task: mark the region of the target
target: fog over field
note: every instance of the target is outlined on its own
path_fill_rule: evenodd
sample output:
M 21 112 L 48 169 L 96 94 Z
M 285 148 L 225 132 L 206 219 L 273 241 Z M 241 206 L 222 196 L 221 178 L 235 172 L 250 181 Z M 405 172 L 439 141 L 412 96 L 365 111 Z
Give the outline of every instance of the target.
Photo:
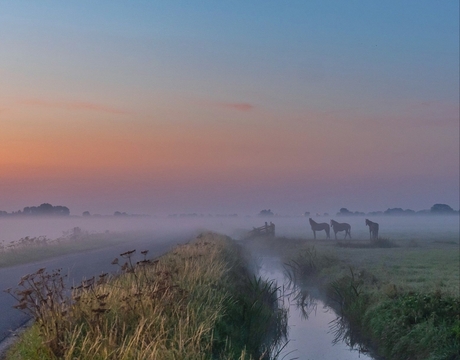
M 100 249 L 64 255 L 31 263 L 0 269 L 0 282 L 3 288 L 16 286 L 18 279 L 26 273 L 33 272 L 38 268 L 45 267 L 49 270 L 56 268 L 64 268 L 64 272 L 70 276 L 69 281 L 76 282 L 105 271 L 117 271 L 110 262 L 121 253 L 128 250 L 151 250 L 149 255 L 156 257 L 177 244 L 187 242 L 203 231 L 210 230 L 228 235 L 248 245 L 247 249 L 255 263 L 265 259 L 263 254 L 269 253 L 274 242 L 264 238 L 259 239 L 257 246 L 244 238 L 253 227 L 260 227 L 266 222 L 275 224 L 277 237 L 297 238 L 309 243 L 314 237 L 306 216 L 290 217 L 273 216 L 265 217 L 256 216 L 240 216 L 166 217 L 162 218 L 127 216 L 89 217 L 52 217 L 14 216 L 0 217 L 0 240 L 5 245 L 20 238 L 44 236 L 51 239 L 67 235 L 76 227 L 89 234 L 106 233 L 113 234 L 114 238 L 126 238 L 120 242 L 109 244 L 102 244 Z M 459 215 L 366 216 L 313 216 L 316 222 L 328 222 L 332 219 L 350 224 L 353 241 L 369 242 L 369 233 L 365 223 L 365 218 L 380 223 L 380 237 L 398 241 L 403 252 L 415 244 L 421 248 L 431 247 L 436 242 L 447 244 L 454 251 L 458 251 L 459 233 Z M 357 352 L 350 353 L 349 348 L 343 343 L 332 347 L 329 322 L 337 316 L 320 301 L 316 299 L 322 310 L 309 321 L 303 321 L 294 306 L 291 310 L 290 325 L 302 330 L 290 332 L 293 341 L 285 351 L 293 351 L 297 354 L 311 354 L 316 351 L 324 355 L 326 350 L 331 353 L 342 352 L 351 359 L 372 359 Z M 0 303 L 7 311 L 0 319 L 0 342 L 8 335 L 10 330 L 20 326 L 28 317 L 13 309 L 14 300 L 3 292 L 0 296 Z M 285 281 L 280 272 L 281 267 L 267 262 L 264 276 L 269 276 L 270 280 L 278 273 L 276 280 L 281 284 Z M 336 244 L 332 230 L 329 240 L 323 231 L 317 233 L 317 242 L 312 244 Z M 328 333 L 328 337 L 314 337 L 321 331 Z M 338 232 L 338 239 L 342 240 L 344 233 Z M 107 237 L 93 238 L 102 240 Z M 306 335 L 310 342 L 305 342 Z M 282 259 L 274 259 L 277 263 Z M 276 240 L 278 244 L 284 242 Z
M 237 239 L 243 238 L 247 232 L 268 222 L 273 222 L 276 227 L 276 235 L 288 237 L 313 238 L 313 234 L 308 223 L 308 217 L 261 217 L 257 216 L 215 217 L 208 216 L 198 217 L 156 218 L 150 217 L 65 217 L 0 217 L 0 240 L 5 244 L 26 237 L 33 237 L 44 236 L 53 239 L 63 236 L 75 227 L 79 227 L 82 231 L 90 233 L 115 232 L 148 232 L 154 234 L 156 238 L 163 235 L 182 234 L 191 234 L 206 230 L 210 230 L 225 234 Z M 392 239 L 439 240 L 447 238 L 459 240 L 459 215 L 374 216 L 329 216 L 311 217 L 317 222 L 329 222 L 333 219 L 339 222 L 348 222 L 351 226 L 352 239 L 369 239 L 369 229 L 365 226 L 365 218 L 369 219 L 380 224 L 380 236 Z M 317 234 L 318 239 L 326 239 L 324 232 Z M 338 239 L 343 237 L 344 233 L 337 233 Z M 334 238 L 333 231 L 330 239 Z

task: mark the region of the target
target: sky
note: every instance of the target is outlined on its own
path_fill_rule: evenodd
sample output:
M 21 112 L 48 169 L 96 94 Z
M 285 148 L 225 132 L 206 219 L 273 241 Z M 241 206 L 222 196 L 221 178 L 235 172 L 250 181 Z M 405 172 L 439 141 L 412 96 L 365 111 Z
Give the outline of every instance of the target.
M 0 209 L 9 212 L 44 203 L 67 206 L 74 216 L 86 212 L 112 215 L 114 211 L 156 215 L 176 213 L 256 214 L 264 208 L 283 215 L 336 212 L 344 206 L 351 211 L 373 211 L 391 208 L 429 209 L 434 203 L 444 203 L 459 209 L 459 3 L 455 1 L 192 1 L 103 1 L 0 0 Z

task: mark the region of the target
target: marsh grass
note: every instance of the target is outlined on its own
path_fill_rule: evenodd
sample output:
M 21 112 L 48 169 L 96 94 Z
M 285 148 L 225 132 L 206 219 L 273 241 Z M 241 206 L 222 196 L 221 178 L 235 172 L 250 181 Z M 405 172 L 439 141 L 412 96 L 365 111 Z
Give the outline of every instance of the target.
M 278 308 L 276 285 L 250 276 L 242 260 L 242 253 L 230 238 L 209 233 L 200 236 L 193 242 L 180 246 L 158 259 L 147 259 L 147 251 L 142 251 L 140 258 L 135 250 L 126 251 L 112 262 L 118 269 L 117 275 L 102 274 L 87 280 L 69 290 L 65 289 L 63 278 L 58 271 L 49 274 L 43 269 L 22 278 L 19 289 L 8 291 L 18 299 L 18 308 L 34 316 L 36 322 L 9 354 L 8 359 L 209 359 L 269 359 L 276 350 L 276 340 L 282 339 L 285 333 L 286 314 Z

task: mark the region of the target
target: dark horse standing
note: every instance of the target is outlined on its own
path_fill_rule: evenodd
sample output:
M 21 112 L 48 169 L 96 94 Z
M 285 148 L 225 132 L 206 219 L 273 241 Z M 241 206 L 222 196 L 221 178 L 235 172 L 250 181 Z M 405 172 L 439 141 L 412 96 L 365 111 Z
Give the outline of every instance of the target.
M 320 231 L 325 230 L 328 239 L 329 237 L 330 239 L 330 228 L 329 224 L 325 223 L 317 223 L 310 218 L 309 217 L 309 221 L 314 234 L 314 238 L 316 241 L 316 231 Z
M 379 228 L 379 224 L 366 219 L 365 222 L 366 226 L 369 226 L 370 237 L 371 241 L 373 239 L 377 239 L 378 237 Z
M 345 240 L 347 236 L 348 235 L 351 240 L 351 225 L 347 223 L 340 223 L 331 219 L 330 224 L 333 230 L 335 235 L 335 239 L 337 240 L 337 232 L 344 231 L 345 231 Z

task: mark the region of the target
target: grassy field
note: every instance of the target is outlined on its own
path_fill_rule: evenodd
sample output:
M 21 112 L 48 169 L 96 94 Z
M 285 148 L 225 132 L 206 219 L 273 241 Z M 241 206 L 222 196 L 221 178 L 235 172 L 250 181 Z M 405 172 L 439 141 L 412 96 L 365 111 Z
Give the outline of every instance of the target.
M 381 285 L 393 285 L 406 291 L 432 291 L 436 290 L 455 296 L 459 296 L 460 269 L 459 243 L 458 239 L 440 240 L 426 240 L 417 242 L 405 240 L 391 240 L 392 247 L 364 247 L 371 244 L 368 240 L 352 241 L 318 240 L 295 238 L 263 238 L 252 240 L 248 246 L 255 252 L 265 251 L 282 257 L 288 261 L 304 250 L 314 248 L 317 253 L 333 259 L 334 266 L 324 268 L 319 276 L 332 280 L 348 272 L 350 266 L 371 274 L 376 277 Z
M 346 341 L 352 344 L 358 341 L 365 343 L 387 359 L 432 359 L 454 360 L 459 358 L 460 348 L 460 262 L 458 237 L 446 239 L 399 239 L 395 240 L 383 239 L 373 243 L 368 240 L 353 241 L 317 240 L 278 238 L 261 238 L 250 241 L 247 245 L 254 251 L 264 251 L 281 256 L 292 271 L 292 277 L 301 282 L 315 282 L 327 296 L 330 305 L 342 313 Z
M 334 253 L 345 264 L 353 264 L 353 266 L 370 272 L 384 284 L 389 284 L 406 291 L 414 291 L 427 292 L 439 290 L 444 293 L 458 296 L 460 280 L 459 273 L 459 251 L 458 244 L 430 243 L 414 247 L 403 247 L 378 249 L 350 249 L 338 248 Z
M 51 239 L 44 237 L 28 237 L 22 238 L 7 244 L 0 245 L 0 268 L 39 261 L 62 255 L 97 249 L 126 242 L 126 234 L 120 233 L 106 233 L 88 234 L 76 228 L 71 231 L 68 235 L 55 239 Z M 131 237 L 135 235 L 130 234 Z
M 107 274 L 87 280 L 70 292 L 65 287 L 59 272 L 47 273 L 43 270 L 24 276 L 18 288 L 10 293 L 18 298 L 17 308 L 32 313 L 36 322 L 21 338 L 8 354 L 7 359 L 210 359 L 269 359 L 276 353 L 277 345 L 286 335 L 286 312 L 278 308 L 276 287 L 271 283 L 252 277 L 248 271 L 240 248 L 230 238 L 207 232 L 188 244 L 178 246 L 172 251 L 157 259 L 148 259 L 147 252 L 126 251 L 113 261 L 113 265 L 119 269 L 118 275 L 111 277 Z

